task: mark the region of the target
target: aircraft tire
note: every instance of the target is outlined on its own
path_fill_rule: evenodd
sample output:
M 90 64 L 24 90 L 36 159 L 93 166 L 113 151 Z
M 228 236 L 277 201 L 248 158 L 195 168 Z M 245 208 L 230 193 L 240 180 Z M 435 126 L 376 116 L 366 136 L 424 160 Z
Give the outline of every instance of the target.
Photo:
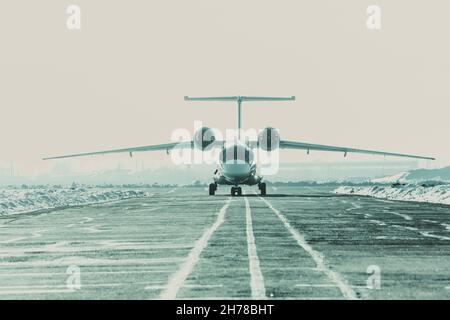
M 209 186 L 209 195 L 214 195 L 217 188 L 215 184 L 213 183 L 212 182 Z
M 261 183 L 260 186 L 260 191 L 262 196 L 265 196 L 266 194 L 266 183 Z

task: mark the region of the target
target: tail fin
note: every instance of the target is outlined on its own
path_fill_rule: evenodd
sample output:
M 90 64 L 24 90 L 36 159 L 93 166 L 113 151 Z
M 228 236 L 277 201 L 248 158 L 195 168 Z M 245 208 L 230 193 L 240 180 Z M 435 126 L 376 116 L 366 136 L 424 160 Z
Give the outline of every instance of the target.
M 237 101 L 237 122 L 238 136 L 240 139 L 241 123 L 241 105 L 243 101 L 294 101 L 296 96 L 286 97 L 269 97 L 247 96 L 234 96 L 212 97 L 193 97 L 185 96 L 184 99 L 186 101 Z

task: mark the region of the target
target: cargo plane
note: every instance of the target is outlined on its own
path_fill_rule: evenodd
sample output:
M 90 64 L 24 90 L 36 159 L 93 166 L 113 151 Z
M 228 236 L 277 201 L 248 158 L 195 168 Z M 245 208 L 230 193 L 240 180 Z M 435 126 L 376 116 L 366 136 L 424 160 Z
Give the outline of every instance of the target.
M 216 139 L 213 128 L 203 127 L 196 131 L 191 141 L 176 142 L 154 145 L 82 153 L 43 158 L 45 160 L 118 153 L 129 153 L 131 157 L 134 152 L 155 151 L 162 150 L 168 152 L 174 149 L 192 149 L 196 148 L 202 151 L 210 150 L 214 148 L 220 148 L 218 159 L 218 167 L 213 176 L 213 181 L 209 186 L 209 195 L 214 195 L 219 185 L 231 185 L 231 196 L 242 195 L 241 185 L 258 186 L 261 195 L 266 195 L 266 185 L 262 176 L 258 173 L 255 158 L 255 149 L 259 148 L 269 153 L 279 149 L 293 149 L 311 151 L 319 151 L 342 152 L 345 156 L 349 153 L 355 153 L 432 160 L 436 158 L 413 155 L 352 148 L 308 143 L 281 139 L 278 129 L 267 127 L 261 130 L 256 139 L 251 140 L 241 137 L 242 125 L 241 111 L 243 102 L 260 102 L 267 101 L 278 102 L 295 100 L 295 96 L 287 97 L 232 96 L 214 97 L 190 97 L 186 96 L 184 101 L 203 102 L 228 101 L 237 103 L 237 138 L 230 142 L 223 140 Z

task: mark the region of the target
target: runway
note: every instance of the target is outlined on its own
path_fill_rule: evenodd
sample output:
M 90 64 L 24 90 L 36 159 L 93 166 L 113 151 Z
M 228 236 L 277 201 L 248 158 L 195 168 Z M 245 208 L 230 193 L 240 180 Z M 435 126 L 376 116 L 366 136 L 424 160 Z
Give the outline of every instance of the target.
M 281 299 L 450 299 L 450 206 L 421 203 L 388 201 L 358 196 L 334 195 L 328 187 L 268 187 L 269 196 L 261 197 L 254 193 L 257 188 L 245 188 L 242 197 L 229 197 L 229 188 L 219 188 L 217 196 L 210 197 L 203 188 L 180 188 L 173 189 L 153 188 L 150 197 L 95 205 L 0 217 L 0 299 Z

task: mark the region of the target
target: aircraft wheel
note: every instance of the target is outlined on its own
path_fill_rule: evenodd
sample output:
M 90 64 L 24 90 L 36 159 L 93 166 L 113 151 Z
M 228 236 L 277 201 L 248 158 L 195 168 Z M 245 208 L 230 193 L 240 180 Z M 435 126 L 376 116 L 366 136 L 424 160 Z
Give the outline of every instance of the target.
M 242 189 L 243 188 L 239 187 L 237 189 L 237 194 L 238 196 L 242 196 Z
M 236 188 L 235 187 L 231 187 L 231 196 L 235 196 L 236 190 Z
M 261 183 L 259 186 L 261 194 L 261 195 L 265 196 L 266 194 L 266 183 Z
M 217 188 L 215 184 L 213 183 L 212 182 L 209 186 L 209 195 L 214 195 Z

